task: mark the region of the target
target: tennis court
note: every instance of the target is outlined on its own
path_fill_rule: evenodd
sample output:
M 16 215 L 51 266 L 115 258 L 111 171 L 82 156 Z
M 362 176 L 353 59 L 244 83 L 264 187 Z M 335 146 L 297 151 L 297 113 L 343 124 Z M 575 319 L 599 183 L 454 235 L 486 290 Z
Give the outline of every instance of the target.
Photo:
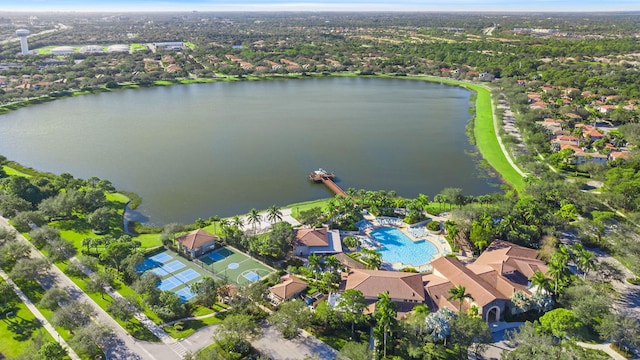
M 212 272 L 217 278 L 232 284 L 245 285 L 258 281 L 263 278 L 274 272 L 275 270 L 266 265 L 231 247 L 223 247 L 199 258 L 198 261 L 202 268 Z
M 188 260 L 181 258 L 176 254 L 166 250 L 162 252 L 146 258 L 138 267 L 138 272 L 148 272 L 153 273 L 159 276 L 161 280 L 157 284 L 158 289 L 162 291 L 170 291 L 174 293 L 182 299 L 182 301 L 187 301 L 196 295 L 189 290 L 191 285 L 199 281 L 204 277 L 212 275 L 204 271 Z

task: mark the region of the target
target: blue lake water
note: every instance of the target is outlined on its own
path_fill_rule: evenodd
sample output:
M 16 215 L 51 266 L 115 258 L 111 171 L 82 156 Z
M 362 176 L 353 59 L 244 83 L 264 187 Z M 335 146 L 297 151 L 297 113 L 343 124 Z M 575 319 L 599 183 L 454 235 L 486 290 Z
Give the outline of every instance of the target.
M 466 195 L 478 195 L 497 191 L 498 180 L 489 178 L 468 153 L 474 151 L 465 134 L 465 127 L 469 120 L 470 92 L 462 88 L 427 82 L 398 79 L 330 78 L 304 80 L 218 83 L 148 88 L 67 98 L 22 109 L 0 116 L 0 154 L 38 170 L 60 173 L 67 172 L 77 177 L 97 176 L 111 180 L 118 189 L 136 192 L 143 198 L 137 219 L 145 223 L 160 225 L 172 222 L 190 223 L 199 217 L 228 216 L 246 213 L 252 208 L 263 209 L 332 196 L 325 187 L 307 182 L 309 172 L 321 167 L 336 173 L 338 185 L 345 189 L 395 190 L 399 196 L 414 197 L 421 193 L 433 196 L 446 187 L 461 187 Z

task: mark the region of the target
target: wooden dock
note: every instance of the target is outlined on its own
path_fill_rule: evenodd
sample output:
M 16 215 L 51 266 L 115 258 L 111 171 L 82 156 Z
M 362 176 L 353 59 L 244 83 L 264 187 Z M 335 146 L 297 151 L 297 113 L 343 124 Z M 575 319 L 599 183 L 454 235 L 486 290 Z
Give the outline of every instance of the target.
M 344 197 L 348 197 L 347 196 L 346 192 L 339 187 L 333 180 L 336 176 L 332 173 L 327 172 L 321 168 L 318 170 L 314 171 L 309 174 L 309 180 L 316 182 L 321 182 L 337 195 Z

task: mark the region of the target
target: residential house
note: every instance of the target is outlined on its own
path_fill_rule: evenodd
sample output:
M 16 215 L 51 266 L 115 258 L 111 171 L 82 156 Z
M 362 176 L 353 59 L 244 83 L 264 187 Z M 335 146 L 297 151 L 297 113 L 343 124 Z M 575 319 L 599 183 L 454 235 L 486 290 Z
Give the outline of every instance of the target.
M 593 163 L 606 164 L 609 156 L 595 152 L 591 153 L 580 151 L 574 153 L 575 159 L 575 163 L 579 165 L 582 164 L 591 162 Z
M 342 247 L 340 234 L 338 230 L 333 230 L 331 231 L 326 228 L 301 228 L 296 230 L 296 235 L 293 244 L 294 250 L 294 254 L 300 256 L 307 256 L 311 254 L 333 254 L 342 252 Z
M 216 241 L 220 239 L 217 236 L 213 235 L 202 229 L 198 229 L 176 238 L 176 242 L 178 243 L 178 247 L 180 251 L 190 255 L 193 259 L 205 253 L 210 250 L 215 248 Z
M 304 281 L 290 274 L 281 277 L 280 283 L 273 286 L 269 288 L 269 292 L 268 297 L 273 303 L 278 304 L 283 301 L 286 301 L 294 298 L 300 295 L 304 291 L 308 288 L 308 284 Z
M 632 154 L 628 151 L 612 151 L 609 155 L 609 160 L 613 161 L 618 159 L 627 160 L 631 155 Z
M 398 308 L 398 315 L 400 318 L 413 309 L 417 305 L 425 303 L 426 298 L 422 274 L 418 273 L 397 272 L 393 271 L 352 269 L 348 273 L 345 281 L 340 287 L 345 290 L 352 289 L 361 291 L 368 305 L 367 313 L 372 313 L 375 309 L 375 303 L 378 299 L 379 294 L 383 292 L 388 293 L 390 299 L 396 303 Z
M 495 240 L 480 256 L 474 263 L 466 266 L 456 259 L 449 257 L 440 257 L 432 262 L 433 273 L 423 276 L 424 285 L 427 296 L 427 302 L 432 312 L 441 308 L 446 307 L 457 312 L 459 305 L 447 299 L 450 297 L 449 289 L 456 286 L 462 285 L 473 298 L 462 303 L 462 310 L 466 311 L 475 305 L 483 319 L 488 322 L 499 321 L 511 304 L 510 299 L 515 292 L 522 291 L 527 294 L 531 294 L 529 278 L 537 271 L 547 273 L 547 268 L 544 262 L 538 258 L 538 254 L 536 250 L 525 248 L 505 241 Z

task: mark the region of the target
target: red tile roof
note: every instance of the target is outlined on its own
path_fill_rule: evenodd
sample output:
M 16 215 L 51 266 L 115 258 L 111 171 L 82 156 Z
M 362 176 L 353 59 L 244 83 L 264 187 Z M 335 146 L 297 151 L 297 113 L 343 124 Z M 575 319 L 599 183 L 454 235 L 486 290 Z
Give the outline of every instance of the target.
M 198 229 L 187 234 L 181 236 L 176 239 L 180 244 L 191 250 L 197 249 L 208 243 L 219 239 L 217 236 L 213 235 L 202 229 Z

